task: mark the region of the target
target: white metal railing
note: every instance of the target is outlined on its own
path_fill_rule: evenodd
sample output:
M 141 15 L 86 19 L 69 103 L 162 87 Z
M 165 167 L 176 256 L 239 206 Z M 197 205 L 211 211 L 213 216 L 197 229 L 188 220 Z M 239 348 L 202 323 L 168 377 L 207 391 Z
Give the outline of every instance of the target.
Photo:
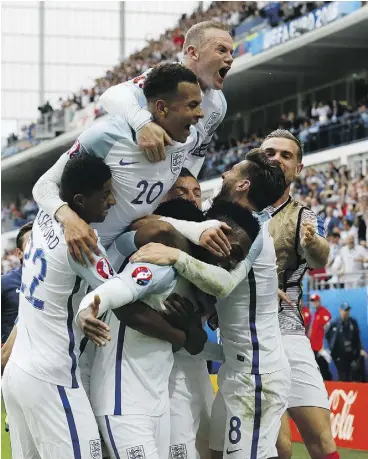
M 330 274 L 326 273 L 311 275 L 307 275 L 307 291 L 313 290 L 336 289 L 359 288 L 368 286 L 368 269 L 364 269 L 350 273 L 345 273 L 342 275 Z

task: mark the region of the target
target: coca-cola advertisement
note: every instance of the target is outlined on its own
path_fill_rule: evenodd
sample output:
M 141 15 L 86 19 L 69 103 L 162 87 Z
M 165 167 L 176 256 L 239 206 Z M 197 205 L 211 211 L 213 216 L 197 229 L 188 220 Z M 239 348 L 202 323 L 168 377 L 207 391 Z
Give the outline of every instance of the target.
M 336 442 L 337 446 L 360 450 L 368 450 L 368 438 L 366 424 L 366 416 L 368 408 L 368 384 L 360 383 L 325 382 L 329 396 L 331 425 L 332 434 Z M 294 423 L 291 420 L 292 438 L 295 441 L 302 441 L 301 437 Z

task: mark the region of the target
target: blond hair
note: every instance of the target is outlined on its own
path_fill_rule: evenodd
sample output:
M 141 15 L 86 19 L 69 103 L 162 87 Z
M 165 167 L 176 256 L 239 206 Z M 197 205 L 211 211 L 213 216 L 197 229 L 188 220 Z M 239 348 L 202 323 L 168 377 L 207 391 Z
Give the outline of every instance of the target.
M 216 29 L 225 31 L 229 33 L 230 31 L 228 26 L 218 21 L 212 20 L 210 21 L 204 21 L 196 24 L 191 27 L 186 34 L 185 39 L 183 46 L 183 52 L 185 56 L 187 53 L 187 48 L 190 46 L 194 46 L 199 47 L 204 41 L 205 31 L 211 29 Z

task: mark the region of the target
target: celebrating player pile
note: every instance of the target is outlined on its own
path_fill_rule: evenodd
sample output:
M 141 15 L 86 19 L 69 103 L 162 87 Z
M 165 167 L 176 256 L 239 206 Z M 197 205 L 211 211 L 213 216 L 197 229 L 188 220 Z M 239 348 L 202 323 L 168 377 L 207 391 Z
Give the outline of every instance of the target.
M 183 64 L 162 64 L 131 81 L 111 88 L 99 99 L 111 116 L 87 129 L 70 149 L 35 185 L 34 196 L 40 208 L 24 258 L 17 338 L 4 375 L 4 397 L 9 417 L 14 458 L 102 458 L 99 430 L 111 458 L 191 459 L 209 457 L 211 447 L 213 457 L 264 458 L 276 457 L 275 447 L 282 417 L 289 406 L 314 457 L 322 458 L 336 451 L 324 424 L 324 442 L 318 440 L 317 428 L 308 438 L 308 426 L 314 423 L 306 411 L 298 411 L 291 402 L 297 359 L 280 331 L 278 286 L 297 303 L 292 291 L 309 265 L 324 264 L 323 239 L 315 233 L 315 224 L 306 223 L 300 231 L 301 243 L 294 257 L 300 260 L 293 285 L 279 285 L 276 260 L 283 270 L 288 269 L 289 246 L 296 247 L 294 222 L 298 204 L 293 202 L 285 240 L 277 239 L 277 222 L 289 207 L 289 186 L 303 166 L 295 151 L 295 138 L 284 131 L 268 136 L 261 148 L 248 153 L 247 158 L 223 175 L 222 191 L 201 210 L 200 188 L 196 179 L 212 135 L 225 116 L 226 104 L 221 88 L 233 60 L 233 42 L 225 26 L 214 21 L 195 24 L 185 38 Z M 224 347 L 209 344 L 201 324 L 217 313 Z M 211 411 L 213 395 L 205 360 L 225 361 L 219 373 L 219 392 Z M 278 443 L 280 456 L 287 458 L 289 453 L 284 435 Z M 306 347 L 310 345 L 300 340 L 294 347 Z M 263 209 L 273 207 L 274 219 Z M 288 314 L 299 314 L 295 304 Z M 80 367 L 85 390 L 81 387 Z M 86 338 L 90 340 L 85 354 Z

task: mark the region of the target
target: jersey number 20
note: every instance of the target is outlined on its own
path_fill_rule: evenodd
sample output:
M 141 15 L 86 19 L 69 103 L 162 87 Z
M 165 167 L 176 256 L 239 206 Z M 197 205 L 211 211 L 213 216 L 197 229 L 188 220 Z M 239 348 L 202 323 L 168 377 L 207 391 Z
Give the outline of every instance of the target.
M 152 204 L 161 194 L 163 190 L 163 182 L 159 181 L 155 183 L 148 189 L 148 183 L 146 180 L 142 180 L 137 184 L 137 188 L 141 190 L 139 193 L 130 203 L 137 204 L 143 204 L 145 200 L 146 204 Z
M 29 244 L 29 248 L 24 254 L 24 263 L 25 265 L 31 262 L 36 266 L 40 266 L 40 271 L 38 275 L 34 276 L 30 286 L 28 288 L 22 281 L 20 290 L 25 296 L 28 302 L 30 302 L 36 309 L 43 310 L 44 308 L 44 301 L 37 298 L 34 295 L 36 289 L 39 285 L 39 283 L 44 281 L 46 276 L 47 270 L 47 264 L 44 253 L 43 249 L 37 248 L 33 248 L 33 241 L 31 236 Z M 27 293 L 27 289 L 28 291 L 28 296 Z

